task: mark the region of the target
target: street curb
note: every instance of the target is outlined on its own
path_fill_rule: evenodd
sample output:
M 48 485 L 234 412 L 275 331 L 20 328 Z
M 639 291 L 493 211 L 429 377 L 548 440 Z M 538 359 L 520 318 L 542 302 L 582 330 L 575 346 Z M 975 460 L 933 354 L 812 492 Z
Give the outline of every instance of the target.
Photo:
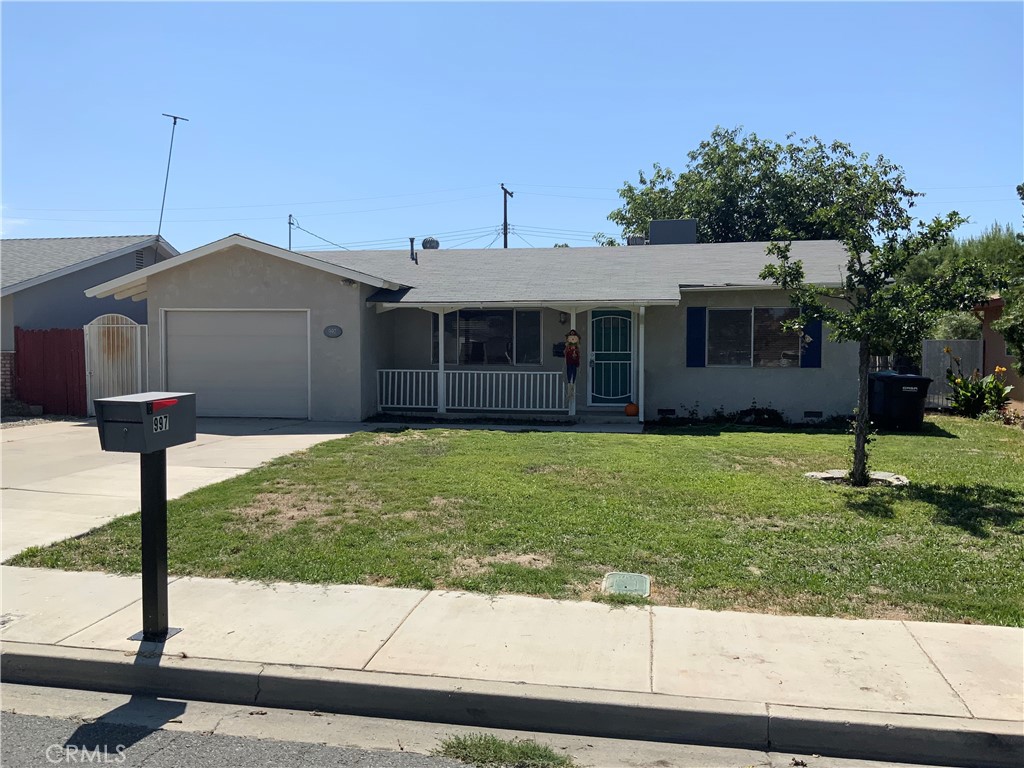
M 918 763 L 1018 768 L 1024 759 L 1024 723 L 951 717 L 831 710 L 658 694 L 597 690 L 195 658 L 142 650 L 135 653 L 5 641 L 0 652 L 0 675 L 4 682 L 208 701 L 495 728 L 772 751 Z

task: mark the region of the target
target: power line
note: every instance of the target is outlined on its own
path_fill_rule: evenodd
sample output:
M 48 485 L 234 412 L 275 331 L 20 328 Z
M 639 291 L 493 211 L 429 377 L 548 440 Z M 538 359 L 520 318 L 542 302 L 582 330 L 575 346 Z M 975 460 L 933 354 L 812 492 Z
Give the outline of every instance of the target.
M 448 248 L 456 248 L 484 238 L 494 230 L 492 229 L 486 233 L 478 236 L 471 239 L 456 243 L 452 245 L 448 246 Z M 497 239 L 497 234 L 494 238 Z M 492 243 L 494 242 L 492 239 Z
M 513 228 L 513 234 L 514 234 L 526 243 L 529 247 L 533 248 L 534 246 L 528 241 Z
M 373 240 L 355 241 L 351 241 L 346 244 L 349 248 L 371 250 L 378 246 L 383 247 L 394 244 L 394 245 L 403 246 L 407 240 L 407 237 L 395 237 L 393 238 L 384 238 Z M 430 236 L 438 237 L 445 236 L 453 236 L 457 237 L 471 235 L 476 235 L 485 236 L 494 231 L 494 227 L 488 226 L 486 227 L 478 227 L 466 229 L 445 231 L 431 231 Z M 312 246 L 320 248 L 325 246 Z
M 464 187 L 430 191 L 365 197 L 347 198 L 322 201 L 290 202 L 274 204 L 254 204 L 214 206 L 174 207 L 166 210 L 176 211 L 197 210 L 212 210 L 254 208 L 264 208 L 327 204 L 408 197 L 471 190 L 485 188 L 490 188 L 490 185 L 477 185 L 470 187 Z M 13 210 L 60 212 L 149 212 L 159 210 L 155 208 L 114 208 L 100 209 L 15 207 L 7 206 Z
M 568 195 L 560 194 L 535 192 L 528 190 L 522 190 L 522 192 L 528 195 L 559 198 L 589 200 L 608 202 L 615 202 L 619 201 L 619 198 L 601 198 L 589 196 Z
M 482 199 L 490 195 L 480 195 L 452 200 L 445 200 L 370 209 L 351 210 L 325 213 L 309 213 L 303 214 L 305 218 L 314 217 L 334 216 L 394 210 L 409 208 L 448 204 L 470 200 Z M 88 223 L 109 223 L 144 224 L 147 220 L 136 219 L 132 220 L 76 219 L 49 218 L 20 217 L 27 221 L 69 222 Z M 275 216 L 253 217 L 242 218 L 238 217 L 211 219 L 174 220 L 169 223 L 207 223 L 279 220 L 280 214 Z
M 351 250 L 346 247 L 322 237 L 300 226 L 297 220 L 293 216 L 289 216 L 289 226 L 307 233 L 326 243 L 336 246 L 345 250 Z

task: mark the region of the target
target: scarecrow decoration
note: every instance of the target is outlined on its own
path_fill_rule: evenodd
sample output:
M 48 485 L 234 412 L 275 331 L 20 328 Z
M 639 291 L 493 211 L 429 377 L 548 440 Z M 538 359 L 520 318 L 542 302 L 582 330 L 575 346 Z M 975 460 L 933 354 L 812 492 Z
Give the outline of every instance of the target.
M 566 341 L 564 351 L 564 355 L 566 367 L 566 376 L 568 384 L 567 391 L 567 401 L 572 401 L 575 397 L 575 383 L 580 362 L 580 335 L 575 329 L 571 329 L 565 336 Z

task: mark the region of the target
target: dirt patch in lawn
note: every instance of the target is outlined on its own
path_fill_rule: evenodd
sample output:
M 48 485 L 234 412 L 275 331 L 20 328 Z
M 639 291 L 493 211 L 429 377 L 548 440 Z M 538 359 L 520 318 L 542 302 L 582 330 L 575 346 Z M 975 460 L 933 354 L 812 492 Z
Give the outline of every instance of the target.
M 291 529 L 302 521 L 309 519 L 322 519 L 333 506 L 333 500 L 314 496 L 304 496 L 298 493 L 289 492 L 285 493 L 259 493 L 249 505 L 234 510 L 239 526 L 251 530 L 264 530 L 268 534 Z
M 531 553 L 522 554 L 506 553 L 500 553 L 496 555 L 478 558 L 474 557 L 468 557 L 456 558 L 452 566 L 452 575 L 457 577 L 481 575 L 489 571 L 492 566 L 499 564 L 514 564 L 527 568 L 542 569 L 550 567 L 553 562 L 549 556 Z
M 307 520 L 313 520 L 319 525 L 354 521 L 364 512 L 378 512 L 383 504 L 375 494 L 351 482 L 340 496 L 328 496 L 310 491 L 304 492 L 301 485 L 284 485 L 281 491 L 258 493 L 250 504 L 234 510 L 237 527 L 267 536 L 290 529 Z
M 404 443 L 415 440 L 427 440 L 426 434 L 419 431 L 407 430 L 398 433 L 384 432 L 378 433 L 373 440 L 373 444 L 379 446 L 389 446 Z
M 381 520 L 399 519 L 409 521 L 427 518 L 445 518 L 447 528 L 461 526 L 463 522 L 460 516 L 462 499 L 436 496 L 429 500 L 429 509 L 414 509 L 397 512 L 388 513 L 381 515 Z

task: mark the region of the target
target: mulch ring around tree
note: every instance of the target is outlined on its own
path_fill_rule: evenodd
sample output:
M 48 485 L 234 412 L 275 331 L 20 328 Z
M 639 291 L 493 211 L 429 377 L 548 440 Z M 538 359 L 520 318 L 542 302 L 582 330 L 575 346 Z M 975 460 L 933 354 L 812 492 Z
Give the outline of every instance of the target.
M 904 487 L 909 485 L 909 480 L 904 476 L 888 472 L 873 471 L 869 473 L 869 485 L 876 486 Z M 834 469 L 820 472 L 813 472 L 805 473 L 804 477 L 830 483 L 849 485 L 849 471 Z

